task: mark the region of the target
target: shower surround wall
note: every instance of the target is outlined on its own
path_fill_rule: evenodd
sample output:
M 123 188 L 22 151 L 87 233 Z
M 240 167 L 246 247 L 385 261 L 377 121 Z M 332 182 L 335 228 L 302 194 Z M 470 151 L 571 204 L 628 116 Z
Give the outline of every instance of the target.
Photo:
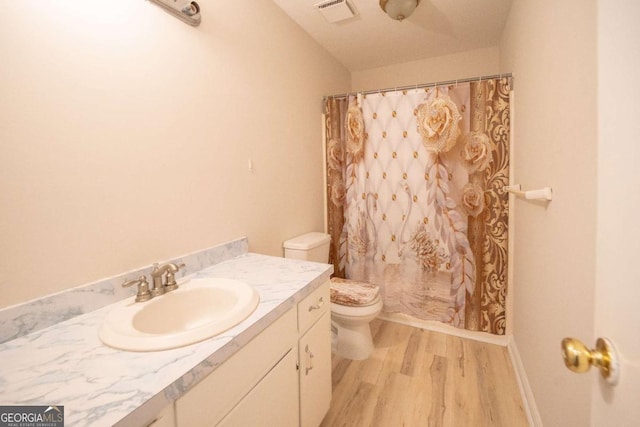
M 509 80 L 503 78 L 443 87 L 362 95 L 345 100 L 331 99 L 327 100 L 327 153 L 329 230 L 333 238 L 331 257 L 336 272 L 349 278 L 371 282 L 381 286 L 386 312 L 403 313 L 424 320 L 436 320 L 462 328 L 504 334 L 507 262 L 508 195 L 502 189 L 508 184 L 509 106 Z

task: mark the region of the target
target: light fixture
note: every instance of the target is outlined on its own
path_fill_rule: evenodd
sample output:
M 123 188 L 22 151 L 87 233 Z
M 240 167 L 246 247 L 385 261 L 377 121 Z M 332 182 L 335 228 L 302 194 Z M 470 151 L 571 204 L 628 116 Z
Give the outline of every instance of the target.
M 401 21 L 410 16 L 414 11 L 419 4 L 421 0 L 380 0 L 379 3 L 383 11 L 393 19 Z
M 193 0 L 181 0 L 179 3 L 178 0 L 148 0 L 158 6 L 159 6 L 167 12 L 175 17 L 192 26 L 197 26 L 201 23 L 200 6 Z

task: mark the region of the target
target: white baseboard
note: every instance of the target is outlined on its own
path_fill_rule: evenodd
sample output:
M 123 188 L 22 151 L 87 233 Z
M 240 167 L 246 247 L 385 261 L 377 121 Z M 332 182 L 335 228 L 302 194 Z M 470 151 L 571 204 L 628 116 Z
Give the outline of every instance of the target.
M 457 328 L 440 322 L 423 320 L 399 313 L 381 313 L 378 317 L 379 319 L 407 325 L 410 326 L 460 337 L 502 346 L 507 346 L 509 340 L 506 336 L 490 334 L 485 332 L 471 331 Z
M 515 342 L 511 336 L 507 342 L 507 347 L 514 370 L 524 405 L 524 409 L 528 419 L 530 426 L 537 427 L 542 427 L 543 425 L 526 373 Z

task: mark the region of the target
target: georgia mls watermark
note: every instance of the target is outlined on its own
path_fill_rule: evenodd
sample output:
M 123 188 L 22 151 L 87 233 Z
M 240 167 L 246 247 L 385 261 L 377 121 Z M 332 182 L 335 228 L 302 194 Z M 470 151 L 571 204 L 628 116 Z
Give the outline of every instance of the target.
M 0 406 L 0 427 L 64 427 L 64 406 Z

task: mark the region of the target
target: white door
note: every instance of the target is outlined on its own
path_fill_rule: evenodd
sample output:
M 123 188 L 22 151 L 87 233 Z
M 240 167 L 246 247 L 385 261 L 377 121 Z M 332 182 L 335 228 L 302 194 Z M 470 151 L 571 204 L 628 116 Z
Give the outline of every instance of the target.
M 598 163 L 596 267 L 596 290 L 595 335 L 609 338 L 616 348 L 621 359 L 619 384 L 613 387 L 607 385 L 594 373 L 591 416 L 592 426 L 637 426 L 640 422 L 640 25 L 640 3 L 636 0 L 598 0 L 598 129 Z M 591 347 L 596 343 L 585 343 Z

